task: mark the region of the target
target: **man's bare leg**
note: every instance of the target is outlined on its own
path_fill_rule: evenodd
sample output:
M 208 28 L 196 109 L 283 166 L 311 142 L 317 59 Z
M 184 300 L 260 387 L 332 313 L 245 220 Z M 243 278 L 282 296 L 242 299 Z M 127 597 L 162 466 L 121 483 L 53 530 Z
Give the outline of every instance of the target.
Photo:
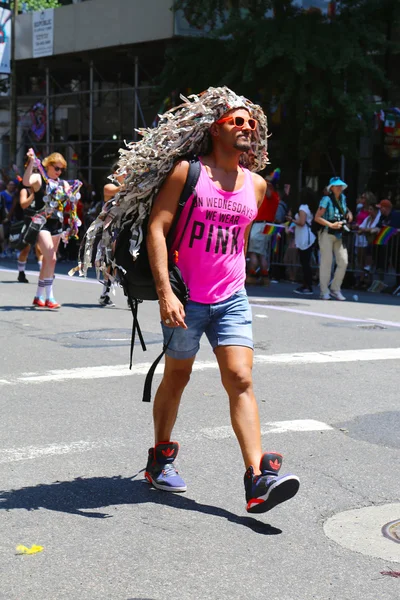
M 183 360 L 178 360 L 166 356 L 164 373 L 162 381 L 156 393 L 153 411 L 155 438 L 155 446 L 149 449 L 148 459 L 145 474 L 145 478 L 157 489 L 170 492 L 186 492 L 186 485 L 173 464 L 179 450 L 179 444 L 171 440 L 171 435 L 177 416 L 182 394 L 190 378 L 194 358 Z
M 262 454 L 260 424 L 257 402 L 254 395 L 252 381 L 253 350 L 243 346 L 218 346 L 215 351 L 219 366 L 223 385 L 228 394 L 230 403 L 230 412 L 232 425 L 241 449 L 246 469 L 252 464 L 255 474 L 260 474 L 259 465 Z
M 180 360 L 165 356 L 165 366 L 163 378 L 156 393 L 153 410 L 153 414 L 155 438 L 155 444 L 165 441 L 169 441 L 177 416 L 182 394 L 189 381 L 195 357 L 188 359 Z
M 240 445 L 246 469 L 244 480 L 246 503 L 246 511 L 252 513 L 260 513 L 269 511 L 277 505 L 293 497 L 299 489 L 299 478 L 291 474 L 280 476 L 279 472 L 282 461 L 282 456 L 274 452 L 262 454 L 260 425 L 257 406 L 252 387 L 252 377 L 253 351 L 249 348 L 238 346 L 220 346 L 215 351 L 220 368 L 222 381 L 229 396 L 232 425 Z M 262 472 L 260 476 L 260 465 Z

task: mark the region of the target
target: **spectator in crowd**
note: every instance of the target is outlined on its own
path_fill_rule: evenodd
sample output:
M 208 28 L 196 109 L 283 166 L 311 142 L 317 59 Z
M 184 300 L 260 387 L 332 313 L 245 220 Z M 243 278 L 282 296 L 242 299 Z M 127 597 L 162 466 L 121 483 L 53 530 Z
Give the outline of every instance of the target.
M 379 230 L 377 226 L 381 216 L 380 212 L 376 205 L 376 198 L 372 193 L 368 193 L 368 215 L 359 226 L 356 232 L 356 243 L 360 238 L 366 241 L 358 245 L 357 249 L 357 258 L 358 266 L 361 270 L 359 279 L 356 284 L 356 288 L 367 289 L 370 282 L 367 278 L 372 268 L 373 256 L 373 242 Z
M 371 202 L 371 197 L 370 199 L 371 192 L 364 192 L 357 198 L 356 207 L 355 223 L 358 225 L 369 215 L 368 210 L 368 206 Z
M 395 228 L 400 229 L 400 211 L 394 210 L 391 201 L 387 199 L 383 199 L 377 206 L 380 211 L 381 217 L 378 224 L 378 227 L 390 226 Z
M 295 228 L 295 245 L 298 251 L 303 273 L 303 282 L 301 286 L 295 290 L 295 293 L 303 295 L 313 295 L 313 283 L 311 261 L 313 249 L 316 237 L 311 228 L 312 223 L 317 203 L 314 191 L 310 188 L 305 187 L 301 190 L 299 203 L 296 212 L 295 217 L 290 219 Z
M 328 195 L 323 196 L 320 202 L 319 207 L 315 216 L 315 221 L 323 227 L 318 236 L 320 251 L 320 295 L 321 299 L 326 300 L 333 298 L 342 301 L 346 299 L 341 292 L 341 286 L 346 272 L 348 261 L 348 255 L 347 250 L 343 243 L 343 225 L 348 229 L 344 222 L 351 223 L 353 219 L 352 214 L 347 207 L 346 200 L 343 191 L 347 188 L 347 184 L 338 177 L 332 177 L 327 188 Z M 336 263 L 335 274 L 329 289 L 329 285 L 331 274 L 333 255 L 335 255 Z
M 297 273 L 298 269 L 296 265 L 298 264 L 298 251 L 295 242 L 295 225 L 291 221 L 292 217 L 291 210 L 287 216 L 286 216 L 284 233 L 285 237 L 281 240 L 282 245 L 285 244 L 285 248 L 283 258 L 283 263 L 285 266 L 285 278 L 292 283 L 296 283 L 298 275 Z
M 2 226 L 2 230 L 0 233 L 0 242 L 3 246 L 2 253 L 3 258 L 8 256 L 8 254 L 12 255 L 12 250 L 7 248 L 8 244 L 9 232 L 10 225 L 12 217 L 12 209 L 16 192 L 16 185 L 13 180 L 9 180 L 4 190 L 0 194 L 0 200 L 2 216 L 1 222 Z
M 13 204 L 14 198 L 16 191 L 16 186 L 15 181 L 11 180 L 9 180 L 6 186 L 6 189 L 0 193 L 1 198 L 4 200 L 5 206 L 7 213 L 10 213 Z
M 378 269 L 384 269 L 388 267 L 389 257 L 392 257 L 393 262 L 392 266 L 394 267 L 396 274 L 396 282 L 394 286 L 390 286 L 384 289 L 383 293 L 393 294 L 397 295 L 400 290 L 400 242 L 399 240 L 400 232 L 395 237 L 390 239 L 387 246 L 379 246 L 378 249 L 377 265 Z M 378 229 L 388 226 L 400 230 L 400 211 L 393 210 L 393 205 L 389 199 L 383 199 L 377 206 L 381 214 L 378 224 Z
M 250 232 L 248 247 L 248 265 L 246 281 L 247 284 L 266 283 L 269 268 L 268 257 L 270 250 L 270 236 L 263 234 L 265 224 L 274 222 L 276 212 L 280 199 L 272 184 L 268 182 L 265 197 L 258 211 L 257 215 Z
M 6 235 L 6 231 L 9 223 L 8 214 L 6 208 L 5 200 L 0 196 L 0 236 L 1 256 L 3 259 L 6 255 L 5 251 Z
M 289 212 L 288 195 L 283 193 L 280 197 L 275 217 L 275 223 L 279 224 L 283 224 L 286 220 L 286 216 L 287 216 Z
M 357 269 L 361 275 L 359 275 L 355 287 L 363 287 L 364 275 L 363 270 L 366 265 L 368 242 L 366 236 L 361 228 L 361 224 L 366 222 L 370 223 L 371 212 L 370 209 L 371 206 L 375 207 L 377 200 L 374 194 L 369 191 L 365 191 L 359 198 L 357 204 L 357 211 L 352 228 L 355 233 L 354 244 L 356 263 Z

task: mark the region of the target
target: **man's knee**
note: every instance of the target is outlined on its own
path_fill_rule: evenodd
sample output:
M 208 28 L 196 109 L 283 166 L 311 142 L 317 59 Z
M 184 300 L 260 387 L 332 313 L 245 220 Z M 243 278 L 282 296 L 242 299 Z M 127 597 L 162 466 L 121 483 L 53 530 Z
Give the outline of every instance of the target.
M 181 391 L 186 387 L 189 382 L 192 370 L 192 366 L 175 366 L 166 368 L 164 374 L 163 378 L 163 382 L 171 391 Z
M 247 391 L 252 388 L 252 372 L 250 367 L 241 367 L 237 369 L 229 369 L 225 371 L 222 375 L 222 382 L 225 388 L 228 392 L 232 392 L 236 394 L 241 394 Z

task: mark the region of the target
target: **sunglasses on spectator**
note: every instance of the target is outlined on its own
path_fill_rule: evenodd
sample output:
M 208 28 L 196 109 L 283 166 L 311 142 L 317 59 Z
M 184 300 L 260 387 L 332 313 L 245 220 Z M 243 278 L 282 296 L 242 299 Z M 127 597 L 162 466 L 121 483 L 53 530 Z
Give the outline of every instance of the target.
M 226 122 L 233 122 L 234 126 L 238 128 L 243 128 L 245 124 L 246 122 L 251 130 L 255 130 L 257 126 L 257 122 L 255 119 L 251 118 L 247 119 L 247 121 L 244 117 L 238 116 L 235 117 L 229 116 L 228 117 L 222 118 L 217 121 L 218 124 L 222 124 Z
M 59 167 L 57 166 L 51 165 L 56 172 L 61 172 L 63 171 L 63 167 Z

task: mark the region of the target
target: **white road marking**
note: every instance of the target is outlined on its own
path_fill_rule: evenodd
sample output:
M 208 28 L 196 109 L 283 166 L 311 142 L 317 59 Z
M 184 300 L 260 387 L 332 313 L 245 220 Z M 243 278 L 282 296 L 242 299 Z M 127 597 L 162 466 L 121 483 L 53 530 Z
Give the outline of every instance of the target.
M 400 360 L 400 348 L 374 349 L 344 350 L 334 351 L 294 353 L 267 355 L 255 355 L 255 364 L 288 364 L 292 365 L 355 362 L 391 360 Z M 131 371 L 126 364 L 118 365 L 106 365 L 90 367 L 80 367 L 69 369 L 51 370 L 43 374 L 31 373 L 25 373 L 18 377 L 0 379 L 0 385 L 24 383 L 41 383 L 72 380 L 79 380 L 100 379 L 114 377 L 123 377 L 135 375 L 146 375 L 151 365 L 147 362 L 134 364 Z M 217 361 L 198 361 L 194 363 L 193 371 L 214 370 L 218 369 Z M 156 368 L 156 374 L 163 374 L 163 364 Z
M 249 297 L 250 305 L 252 308 L 272 310 L 297 314 L 305 316 L 316 317 L 320 317 L 326 319 L 358 323 L 376 323 L 400 328 L 400 322 L 386 321 L 377 319 L 348 317 L 344 316 L 325 313 L 322 313 L 286 307 L 276 306 L 266 303 L 254 302 L 255 298 Z
M 38 459 L 44 457 L 88 452 L 90 451 L 114 448 L 129 447 L 132 443 L 132 439 L 120 439 L 110 440 L 105 439 L 97 441 L 90 441 L 80 440 L 75 442 L 60 444 L 50 444 L 43 446 L 31 446 L 0 449 L 0 464 Z M 299 420 L 297 421 L 284 421 L 267 423 L 262 426 L 262 434 L 269 433 L 277 433 L 313 431 L 317 431 L 332 430 L 332 427 L 322 422 L 311 420 Z M 201 429 L 198 433 L 194 431 L 189 433 L 191 439 L 199 435 L 212 439 L 226 439 L 234 436 L 233 429 L 229 426 L 223 426 L 221 427 Z
M 126 445 L 123 441 L 117 441 L 104 440 L 100 441 L 79 441 L 68 444 L 50 444 L 42 447 L 30 446 L 20 448 L 0 449 L 0 463 L 8 463 L 35 459 L 45 456 L 61 455 L 65 454 L 80 453 L 90 451 L 96 449 L 120 447 Z
M 319 421 L 305 419 L 307 420 L 296 420 L 282 421 L 266 423 L 261 426 L 261 434 L 295 432 L 319 431 L 332 430 L 334 429 L 327 424 Z M 220 426 L 218 427 L 201 429 L 201 433 L 207 438 L 217 440 L 234 437 L 234 433 L 231 426 Z
M 255 361 L 259 363 L 303 364 L 310 364 L 352 362 L 387 360 L 393 360 L 400 359 L 400 348 L 384 348 L 382 349 L 370 349 L 348 350 L 333 351 L 296 353 L 292 354 L 260 355 L 255 357 Z
M 400 562 L 400 545 L 384 537 L 382 533 L 382 528 L 385 524 L 399 519 L 400 513 L 400 503 L 377 506 L 372 506 L 351 510 L 337 514 L 327 520 L 324 526 L 324 531 L 327 536 L 341 546 L 368 556 L 376 557 L 387 561 Z
M 254 316 L 258 318 L 266 319 L 270 318 L 266 315 L 262 314 L 255 314 Z

